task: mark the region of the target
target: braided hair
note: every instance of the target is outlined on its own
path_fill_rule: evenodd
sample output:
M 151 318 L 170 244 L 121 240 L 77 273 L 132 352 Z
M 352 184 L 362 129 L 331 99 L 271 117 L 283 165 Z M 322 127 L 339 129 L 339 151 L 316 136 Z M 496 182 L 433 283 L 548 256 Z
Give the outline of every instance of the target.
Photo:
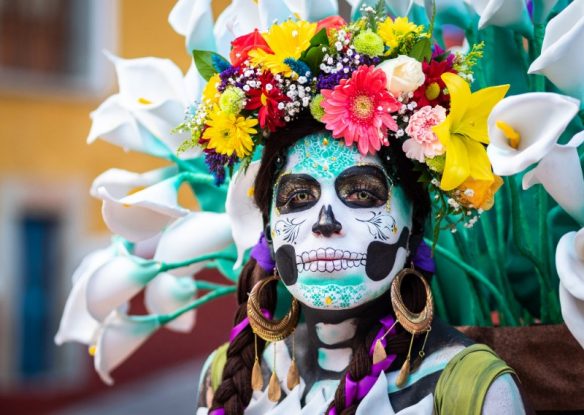
M 221 383 L 214 394 L 211 409 L 223 408 L 226 415 L 241 415 L 249 403 L 252 395 L 251 381 L 251 373 L 255 359 L 255 342 L 252 330 L 248 325 L 229 345 Z M 254 200 L 262 215 L 264 224 L 269 224 L 273 185 L 285 162 L 288 148 L 303 137 L 318 132 L 324 131 L 324 126 L 313 119 L 309 114 L 272 134 L 266 143 L 254 185 Z M 337 389 L 331 407 L 335 406 L 336 414 L 354 414 L 359 403 L 358 399 L 346 408 L 345 401 L 345 386 L 346 374 L 350 375 L 352 380 L 358 381 L 371 373 L 372 363 L 369 351 L 376 334 L 381 326 L 378 320 L 391 312 L 389 289 L 377 302 L 371 318 L 360 321 L 353 342 L 354 353 Z M 430 203 L 428 195 L 422 184 L 418 182 L 419 174 L 414 171 L 412 162 L 400 151 L 396 151 L 390 146 L 381 148 L 378 154 L 384 166 L 394 181 L 400 184 L 413 205 L 413 221 L 409 244 L 411 252 L 415 252 L 423 236 L 425 222 L 430 210 Z M 261 280 L 270 276 L 269 272 L 261 268 L 252 257 L 243 268 L 238 283 L 238 306 L 233 325 L 240 323 L 246 316 L 248 295 L 255 284 Z M 389 370 L 399 367 L 403 362 L 410 343 L 410 335 L 398 326 L 396 335 L 392 337 L 386 348 L 387 352 L 398 356 Z M 420 311 L 425 305 L 425 295 L 418 285 L 410 283 L 412 279 L 406 279 L 402 285 L 402 297 L 412 311 Z M 269 285 L 262 291 L 260 301 L 262 307 L 273 312 L 276 306 L 275 285 Z M 257 354 L 261 355 L 266 343 L 258 337 L 257 342 Z

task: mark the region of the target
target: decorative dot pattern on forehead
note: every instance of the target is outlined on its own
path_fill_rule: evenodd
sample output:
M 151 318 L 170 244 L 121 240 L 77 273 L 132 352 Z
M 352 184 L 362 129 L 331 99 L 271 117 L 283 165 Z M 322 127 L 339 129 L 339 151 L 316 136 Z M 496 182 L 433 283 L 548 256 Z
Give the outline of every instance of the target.
M 287 173 L 298 173 L 302 172 L 310 174 L 315 177 L 333 179 L 339 175 L 342 171 L 356 164 L 362 163 L 371 164 L 379 164 L 375 157 L 361 155 L 356 146 L 346 146 L 342 141 L 333 139 L 329 133 L 318 133 L 307 136 L 300 140 L 291 147 L 288 158 Z

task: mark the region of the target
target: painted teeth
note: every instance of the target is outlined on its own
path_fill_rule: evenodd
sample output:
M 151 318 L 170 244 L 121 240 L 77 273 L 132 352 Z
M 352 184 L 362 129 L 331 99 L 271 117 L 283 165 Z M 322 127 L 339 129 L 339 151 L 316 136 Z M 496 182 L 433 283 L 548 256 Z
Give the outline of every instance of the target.
M 334 259 L 335 254 L 335 250 L 331 248 L 327 248 L 325 252 L 326 258 L 327 259 Z

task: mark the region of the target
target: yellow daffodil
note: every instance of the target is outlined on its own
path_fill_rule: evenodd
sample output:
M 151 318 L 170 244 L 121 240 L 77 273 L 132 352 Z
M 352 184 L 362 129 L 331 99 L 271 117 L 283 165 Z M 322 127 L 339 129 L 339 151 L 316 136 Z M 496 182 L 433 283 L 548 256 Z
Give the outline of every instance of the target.
M 268 33 L 264 33 L 263 36 L 273 53 L 258 49 L 249 52 L 252 64 L 262 66 L 268 69 L 274 74 L 280 73 L 290 77 L 292 71 L 288 65 L 283 62 L 287 58 L 298 59 L 305 50 L 309 47 L 310 41 L 315 34 L 317 24 L 304 21 L 295 21 L 289 20 L 280 24 L 272 26 Z
M 418 34 L 422 31 L 423 27 L 410 22 L 407 17 L 399 17 L 393 20 L 389 17 L 382 22 L 378 24 L 377 33 L 384 41 L 387 46 L 391 49 L 397 47 L 403 38 L 410 33 L 414 34 Z
M 217 153 L 229 156 L 235 154 L 239 159 L 251 154 L 253 148 L 253 143 L 251 135 L 256 134 L 257 130 L 252 128 L 259 123 L 257 119 L 243 117 L 232 113 L 228 113 L 220 110 L 216 105 L 212 111 L 207 122 L 208 126 L 203 134 L 203 138 L 209 140 L 207 147 L 211 149 L 215 149 Z
M 432 128 L 434 132 L 446 150 L 446 160 L 440 187 L 445 191 L 453 190 L 464 182 L 469 177 L 475 180 L 493 181 L 494 178 L 484 144 L 488 144 L 487 119 L 494 105 L 501 100 L 509 89 L 509 85 L 494 86 L 471 93 L 469 85 L 461 76 L 451 73 L 443 73 L 442 78 L 449 92 L 451 100 L 450 113 L 442 123 Z

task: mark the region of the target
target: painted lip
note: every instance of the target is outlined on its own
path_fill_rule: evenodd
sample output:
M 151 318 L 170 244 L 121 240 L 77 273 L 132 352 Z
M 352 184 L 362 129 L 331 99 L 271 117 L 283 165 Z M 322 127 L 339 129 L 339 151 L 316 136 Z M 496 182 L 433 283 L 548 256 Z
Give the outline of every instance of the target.
M 305 271 L 309 271 L 332 272 L 366 265 L 366 254 L 330 248 L 322 248 L 317 250 L 306 251 L 301 254 L 296 256 L 296 263 L 298 272 Z

